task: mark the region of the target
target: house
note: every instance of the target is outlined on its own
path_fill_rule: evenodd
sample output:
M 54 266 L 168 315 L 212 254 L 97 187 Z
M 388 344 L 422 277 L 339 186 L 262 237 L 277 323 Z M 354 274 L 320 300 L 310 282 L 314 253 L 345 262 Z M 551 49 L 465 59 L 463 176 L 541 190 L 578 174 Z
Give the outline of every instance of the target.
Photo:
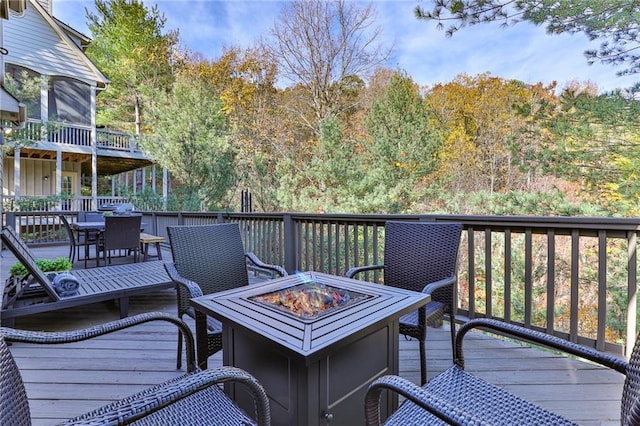
M 10 148 L 3 160 L 3 195 L 4 199 L 38 196 L 68 195 L 72 200 L 58 206 L 72 210 L 94 210 L 104 202 L 113 202 L 118 186 L 125 185 L 134 192 L 150 182 L 155 191 L 156 169 L 153 160 L 141 151 L 136 138 L 132 135 L 96 127 L 96 98 L 109 87 L 109 80 L 83 53 L 90 39 L 52 16 L 52 0 L 0 0 L 3 5 L 24 2 L 26 7 L 21 10 L 8 10 L 8 18 L 0 23 L 0 45 L 3 49 L 0 61 L 0 82 L 9 77 L 18 82 L 40 80 L 40 91 L 28 99 L 19 99 L 27 105 L 27 119 L 25 125 L 15 134 L 20 143 L 7 143 Z M 98 197 L 98 177 L 111 177 L 111 197 Z M 162 179 L 163 194 L 166 200 L 167 173 L 163 170 Z

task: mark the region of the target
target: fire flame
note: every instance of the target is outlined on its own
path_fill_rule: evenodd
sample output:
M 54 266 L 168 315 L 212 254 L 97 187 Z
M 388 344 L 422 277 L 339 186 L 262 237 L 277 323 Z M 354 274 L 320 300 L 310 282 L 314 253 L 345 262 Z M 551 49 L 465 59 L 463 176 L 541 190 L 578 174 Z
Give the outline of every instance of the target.
M 255 300 L 286 308 L 298 316 L 309 318 L 324 312 L 329 309 L 343 305 L 349 301 L 349 294 L 316 282 L 311 282 L 307 279 L 305 284 L 285 289 L 279 291 L 255 297 Z

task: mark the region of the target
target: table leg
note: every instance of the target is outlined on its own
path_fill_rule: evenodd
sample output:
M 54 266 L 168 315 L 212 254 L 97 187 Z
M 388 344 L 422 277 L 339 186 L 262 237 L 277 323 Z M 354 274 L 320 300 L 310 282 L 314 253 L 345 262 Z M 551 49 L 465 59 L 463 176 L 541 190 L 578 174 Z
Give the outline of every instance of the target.
M 195 312 L 196 338 L 196 345 L 197 359 L 198 367 L 202 369 L 202 370 L 206 370 L 208 365 L 208 358 L 207 354 L 208 350 L 208 346 L 207 315 L 196 310 Z
M 85 249 L 84 264 L 84 268 L 87 269 L 87 260 L 89 256 L 89 243 L 88 245 L 89 237 L 89 232 L 90 231 L 86 230 L 84 232 L 84 243 Z

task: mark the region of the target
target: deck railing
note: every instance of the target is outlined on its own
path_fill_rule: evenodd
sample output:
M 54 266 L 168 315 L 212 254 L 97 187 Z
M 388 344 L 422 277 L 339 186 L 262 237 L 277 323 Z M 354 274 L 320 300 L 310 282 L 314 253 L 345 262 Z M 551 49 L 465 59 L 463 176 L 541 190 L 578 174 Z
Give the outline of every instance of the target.
M 289 272 L 311 270 L 342 275 L 349 267 L 384 262 L 384 223 L 389 220 L 461 222 L 464 229 L 459 259 L 458 286 L 458 313 L 461 318 L 490 317 L 519 324 L 599 349 L 622 353 L 635 342 L 637 327 L 637 239 L 640 226 L 640 219 L 560 217 L 417 215 L 358 215 L 279 213 L 267 214 L 241 213 L 146 212 L 144 221 L 149 227 L 144 231 L 167 237 L 166 226 L 232 222 L 240 223 L 246 250 L 255 252 L 264 261 L 284 265 Z M 65 237 L 56 224 L 57 212 L 16 212 L 7 214 L 7 223 L 20 229 L 21 236 L 30 244 L 61 242 Z M 370 274 L 366 279 L 379 282 L 383 280 L 383 274 Z M 78 212 L 64 212 L 71 217 Z

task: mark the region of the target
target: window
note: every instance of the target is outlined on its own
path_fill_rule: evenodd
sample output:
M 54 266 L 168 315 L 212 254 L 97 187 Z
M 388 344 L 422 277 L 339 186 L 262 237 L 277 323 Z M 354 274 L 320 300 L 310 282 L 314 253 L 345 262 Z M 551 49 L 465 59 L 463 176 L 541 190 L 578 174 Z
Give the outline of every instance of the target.
M 90 109 L 91 105 L 90 94 L 90 89 L 88 85 L 69 78 L 59 77 L 52 77 L 48 95 L 49 119 L 52 120 L 77 124 L 90 125 L 91 123 Z
M 39 74 L 29 69 L 13 64 L 7 64 L 5 68 L 5 74 L 6 80 L 5 89 L 27 106 L 27 117 L 34 119 L 41 119 L 41 109 L 40 105 L 41 89 L 41 80 Z

